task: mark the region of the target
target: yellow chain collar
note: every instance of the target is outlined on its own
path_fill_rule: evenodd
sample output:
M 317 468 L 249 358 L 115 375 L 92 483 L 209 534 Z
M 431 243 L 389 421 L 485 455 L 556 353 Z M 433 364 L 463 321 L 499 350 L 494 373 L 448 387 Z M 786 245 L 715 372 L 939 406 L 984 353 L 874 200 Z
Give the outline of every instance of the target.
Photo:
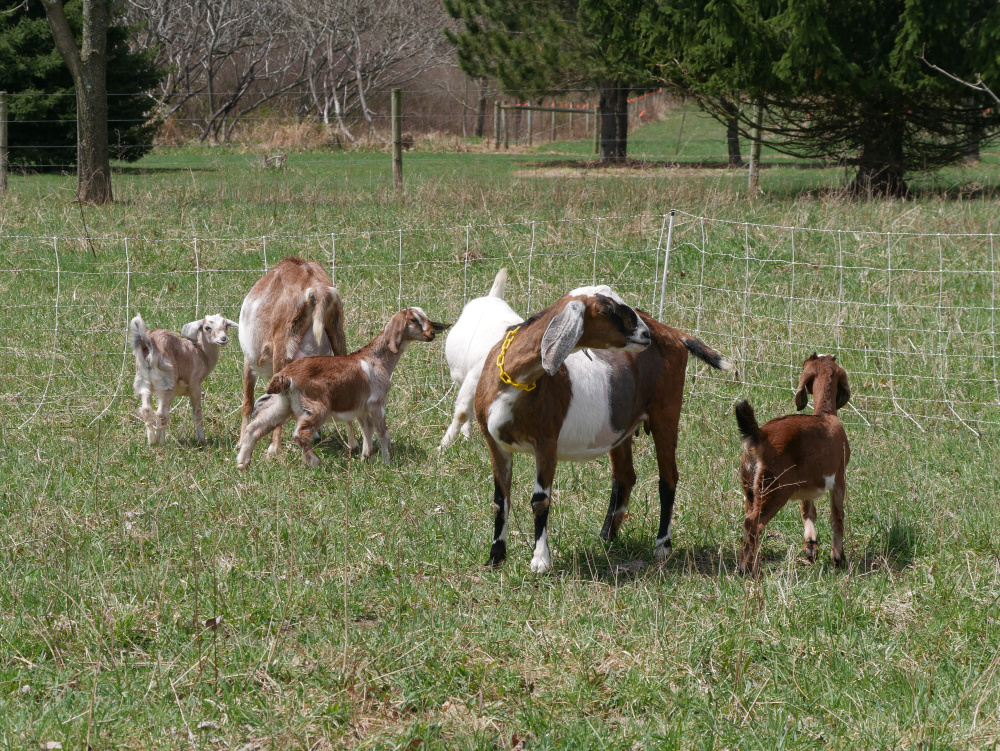
M 536 388 L 537 383 L 526 384 L 515 382 L 504 369 L 504 361 L 506 352 L 513 340 L 516 333 L 520 330 L 520 325 L 518 327 L 508 332 L 502 346 L 501 352 L 497 359 L 497 365 L 500 369 L 499 377 L 503 383 L 509 385 L 526 392 L 530 392 Z

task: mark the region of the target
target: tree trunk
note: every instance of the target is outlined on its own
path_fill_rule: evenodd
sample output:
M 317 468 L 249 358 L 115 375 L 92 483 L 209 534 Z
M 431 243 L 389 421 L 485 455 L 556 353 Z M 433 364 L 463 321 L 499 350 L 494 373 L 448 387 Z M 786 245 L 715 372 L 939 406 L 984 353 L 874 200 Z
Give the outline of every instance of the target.
M 903 147 L 905 122 L 885 115 L 894 111 L 883 103 L 871 108 L 876 117 L 868 118 L 862 133 L 863 140 L 858 157 L 858 172 L 848 188 L 848 193 L 859 198 L 884 197 L 906 197 L 909 192 L 905 179 L 905 157 Z
M 479 79 L 479 92 L 477 117 L 475 129 L 475 135 L 479 138 L 483 138 L 485 133 L 485 126 L 487 110 L 487 91 L 486 78 Z
M 78 153 L 77 160 L 78 182 L 77 198 L 83 203 L 102 204 L 113 201 L 111 182 L 109 153 L 108 112 L 105 56 L 102 51 L 99 60 L 84 58 L 81 79 L 77 84 L 78 138 Z
M 109 151 L 106 70 L 107 58 L 107 32 L 111 17 L 106 0 L 84 0 L 82 46 L 78 48 L 64 11 L 61 0 L 42 0 L 57 50 L 68 68 L 74 81 L 77 100 L 78 144 L 77 164 L 78 180 L 77 199 L 83 203 L 102 204 L 112 201 Z
M 728 101 L 724 104 L 724 108 L 727 115 L 727 139 L 728 163 L 731 168 L 739 168 L 743 166 L 743 162 L 740 149 L 738 123 L 738 104 Z
M 603 81 L 600 90 L 600 162 L 620 163 L 625 161 L 627 157 L 628 103 L 628 87 L 616 81 Z

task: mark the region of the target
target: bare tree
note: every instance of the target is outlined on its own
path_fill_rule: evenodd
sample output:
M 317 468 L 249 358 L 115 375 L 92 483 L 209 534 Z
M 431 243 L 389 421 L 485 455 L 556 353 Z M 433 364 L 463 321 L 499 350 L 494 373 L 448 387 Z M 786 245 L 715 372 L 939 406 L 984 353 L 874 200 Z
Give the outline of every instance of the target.
M 374 4 L 367 0 L 290 0 L 286 6 L 292 28 L 307 56 L 306 79 L 312 106 L 327 127 L 334 126 L 353 141 L 344 119 L 361 116 L 374 136 L 380 137 L 374 123 L 371 102 L 373 96 L 390 88 L 404 85 L 428 70 L 445 62 L 450 48 L 440 31 L 447 20 L 440 4 L 434 0 L 389 0 Z
M 70 71 L 76 89 L 78 134 L 78 153 L 77 162 L 78 180 L 77 197 L 82 203 L 103 204 L 112 201 L 108 131 L 107 83 L 106 78 L 108 28 L 122 3 L 105 0 L 83 0 L 82 44 L 78 46 L 66 16 L 62 0 L 41 0 L 58 52 Z
M 353 140 L 345 118 L 361 117 L 375 134 L 371 97 L 393 86 L 401 86 L 442 61 L 448 46 L 440 30 L 447 19 L 437 0 L 386 0 L 377 4 L 366 0 L 131 0 L 130 18 L 141 26 L 136 42 L 142 47 L 156 46 L 161 63 L 171 70 L 159 94 L 162 117 L 182 111 L 199 119 L 201 140 L 227 141 L 238 121 L 269 101 L 301 91 L 298 110 L 317 113 L 327 127 L 335 127 Z
M 143 47 L 156 46 L 161 63 L 170 70 L 159 92 L 161 115 L 165 117 L 184 109 L 198 118 L 200 125 L 199 140 L 216 143 L 227 140 L 240 120 L 272 99 L 299 87 L 303 80 L 304 64 L 297 41 L 289 30 L 284 4 L 278 0 L 132 0 L 130 15 L 141 27 L 136 41 Z

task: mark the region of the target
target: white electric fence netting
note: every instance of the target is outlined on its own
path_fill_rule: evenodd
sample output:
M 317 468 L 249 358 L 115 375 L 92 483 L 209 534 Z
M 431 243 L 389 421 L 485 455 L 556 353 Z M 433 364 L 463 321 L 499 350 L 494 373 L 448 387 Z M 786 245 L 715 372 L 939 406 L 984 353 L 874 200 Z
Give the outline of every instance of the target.
M 242 299 L 256 280 L 284 256 L 297 255 L 324 263 L 342 294 L 349 347 L 353 349 L 371 340 L 394 311 L 409 305 L 422 306 L 434 320 L 454 322 L 467 300 L 487 293 L 498 268 L 508 267 L 507 301 L 522 315 L 536 312 L 576 285 L 610 283 L 627 301 L 700 338 L 738 364 L 740 378 L 703 369 L 689 398 L 714 398 L 727 405 L 747 394 L 788 413 L 802 362 L 813 351 L 837 354 L 852 380 L 852 403 L 842 415 L 847 422 L 868 426 L 899 419 L 924 432 L 945 424 L 973 433 L 997 433 L 1000 417 L 996 332 L 998 237 L 991 234 L 883 233 L 766 225 L 708 219 L 678 211 L 646 215 L 244 238 L 90 238 L 0 235 L 0 419 L 10 429 L 53 420 L 89 424 L 110 411 L 131 413 L 134 360 L 126 340 L 128 321 L 139 311 L 149 326 L 179 331 L 183 323 L 216 312 L 237 320 Z M 441 399 L 451 385 L 442 345 L 411 352 L 397 370 L 392 386 L 434 403 L 443 427 L 448 422 L 451 403 Z M 242 358 L 235 336 L 209 381 L 209 397 L 237 413 L 241 396 Z

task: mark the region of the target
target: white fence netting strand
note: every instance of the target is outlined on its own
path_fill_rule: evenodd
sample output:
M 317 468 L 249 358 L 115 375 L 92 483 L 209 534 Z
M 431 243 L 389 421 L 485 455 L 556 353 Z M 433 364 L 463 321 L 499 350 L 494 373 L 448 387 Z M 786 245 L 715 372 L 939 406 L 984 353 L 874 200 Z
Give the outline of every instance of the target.
M 0 418 L 8 428 L 56 421 L 89 424 L 111 411 L 131 412 L 131 356 L 125 340 L 128 320 L 140 311 L 150 326 L 179 330 L 182 323 L 216 311 L 236 320 L 245 292 L 278 259 L 293 254 L 325 263 L 343 295 L 349 344 L 356 347 L 372 339 L 392 312 L 405 305 L 420 305 L 436 319 L 454 321 L 466 300 L 486 293 L 498 268 L 509 268 L 508 302 L 527 316 L 573 287 L 596 282 L 612 284 L 626 300 L 699 337 L 740 365 L 740 383 L 711 371 L 699 378 L 697 396 L 729 401 L 748 391 L 783 404 L 796 385 L 801 361 L 813 351 L 836 353 L 852 378 L 853 403 L 844 418 L 864 426 L 900 419 L 924 432 L 944 424 L 975 433 L 1000 433 L 1000 397 L 996 353 L 996 237 L 992 234 L 931 234 L 820 229 L 717 220 L 676 211 L 662 214 L 327 233 L 295 236 L 165 238 L 0 236 Z M 393 388 L 416 390 L 436 402 L 451 384 L 441 347 L 429 349 L 397 371 Z M 223 355 L 211 381 L 218 398 L 238 410 L 242 359 L 236 350 Z M 447 404 L 439 405 L 442 425 L 447 421 Z

